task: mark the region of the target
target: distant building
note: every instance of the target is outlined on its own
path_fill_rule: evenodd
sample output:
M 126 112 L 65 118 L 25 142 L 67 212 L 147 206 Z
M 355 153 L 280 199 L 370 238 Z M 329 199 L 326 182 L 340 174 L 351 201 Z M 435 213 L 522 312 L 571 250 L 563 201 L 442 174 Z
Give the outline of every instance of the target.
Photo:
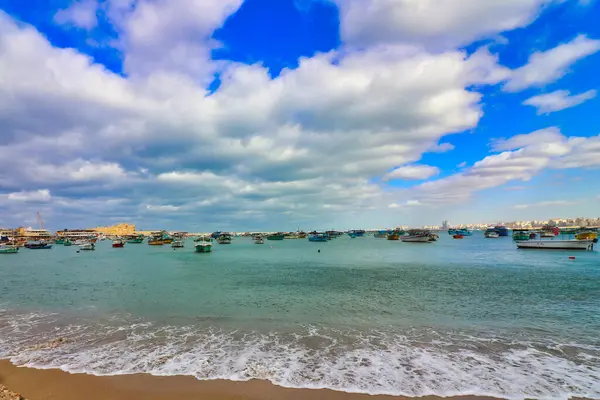
M 136 225 L 132 224 L 121 223 L 116 225 L 111 226 L 99 227 L 95 228 L 94 231 L 108 236 L 113 236 L 132 235 L 136 234 Z
M 74 229 L 72 230 L 66 229 L 56 232 L 56 236 L 60 238 L 64 238 L 75 239 L 73 240 L 88 238 L 93 236 L 97 236 L 97 231 L 90 229 Z
M 449 228 L 449 223 L 446 219 L 445 221 L 443 221 L 441 229 L 444 230 L 448 230 Z

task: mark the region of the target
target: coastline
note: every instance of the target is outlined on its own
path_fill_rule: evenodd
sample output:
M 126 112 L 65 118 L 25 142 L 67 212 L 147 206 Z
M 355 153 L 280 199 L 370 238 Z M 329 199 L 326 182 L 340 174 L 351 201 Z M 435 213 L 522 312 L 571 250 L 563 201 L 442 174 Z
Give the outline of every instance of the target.
M 334 391 L 326 389 L 295 389 L 276 386 L 266 381 L 255 380 L 244 382 L 239 382 L 223 380 L 201 381 L 189 376 L 156 376 L 145 374 L 106 376 L 98 376 L 83 374 L 72 374 L 56 369 L 43 370 L 16 366 L 7 360 L 0 360 L 0 383 L 13 392 L 18 393 L 28 400 L 46 400 L 50 399 L 71 400 L 170 400 L 174 398 L 181 400 L 289 400 L 312 399 L 335 400 L 399 400 L 416 398 L 396 396 L 358 394 Z M 494 398 L 479 396 L 457 396 L 452 399 L 488 400 Z M 442 399 L 434 396 L 426 396 L 418 399 L 427 400 Z

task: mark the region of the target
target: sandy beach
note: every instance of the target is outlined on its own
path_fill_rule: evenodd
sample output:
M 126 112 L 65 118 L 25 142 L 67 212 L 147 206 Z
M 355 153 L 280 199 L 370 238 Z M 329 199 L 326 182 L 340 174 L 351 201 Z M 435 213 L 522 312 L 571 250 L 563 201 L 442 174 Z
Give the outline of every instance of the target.
M 40 370 L 15 366 L 6 360 L 0 360 L 0 384 L 27 400 L 164 400 L 176 398 L 180 400 L 273 400 L 284 399 L 288 400 L 311 399 L 338 400 L 384 400 L 403 399 L 402 397 L 355 394 L 327 390 L 293 389 L 278 387 L 264 381 L 235 382 L 218 380 L 214 381 L 200 381 L 192 377 L 182 376 L 159 377 L 143 374 L 115 376 L 95 376 L 83 374 L 71 374 L 58 370 Z M 19 399 L 16 395 L 11 396 L 6 392 L 0 399 L 5 400 Z M 487 399 L 483 397 L 459 397 L 474 399 Z M 425 397 L 421 399 L 438 399 L 438 397 Z

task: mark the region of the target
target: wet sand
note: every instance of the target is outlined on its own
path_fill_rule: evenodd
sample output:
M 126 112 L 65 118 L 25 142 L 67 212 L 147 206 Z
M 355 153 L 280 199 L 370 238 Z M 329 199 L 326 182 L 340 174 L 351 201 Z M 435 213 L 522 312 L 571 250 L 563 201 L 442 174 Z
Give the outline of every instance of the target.
M 265 381 L 232 382 L 223 380 L 201 381 L 189 376 L 178 376 L 160 377 L 143 374 L 101 377 L 83 374 L 71 374 L 58 370 L 40 370 L 13 366 L 8 360 L 0 360 L 0 384 L 29 400 L 170 400 L 284 400 L 316 399 L 331 400 L 398 400 L 404 397 L 355 394 L 318 389 L 292 389 L 275 386 Z M 477 400 L 491 398 L 466 396 L 453 398 Z M 427 400 L 440 399 L 436 397 L 422 397 Z

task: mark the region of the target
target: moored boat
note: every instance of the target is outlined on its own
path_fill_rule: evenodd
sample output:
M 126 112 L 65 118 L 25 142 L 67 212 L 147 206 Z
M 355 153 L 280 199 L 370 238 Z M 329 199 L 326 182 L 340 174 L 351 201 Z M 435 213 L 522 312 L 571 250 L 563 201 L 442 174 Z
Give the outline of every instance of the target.
M 493 229 L 498 232 L 499 236 L 501 237 L 505 237 L 509 235 L 509 229 L 502 225 L 498 225 L 493 228 Z
M 598 238 L 598 234 L 597 232 L 589 231 L 583 231 L 585 232 L 580 232 L 575 235 L 575 238 L 578 240 L 592 240 Z
M 429 239 L 429 235 L 409 235 L 411 236 L 407 236 L 401 237 L 401 241 L 403 242 L 416 243 L 431 243 Z
M 56 238 L 55 240 L 55 244 L 59 245 L 60 244 L 64 244 L 64 240 L 66 239 L 60 238 Z
M 229 234 L 223 233 L 216 239 L 217 244 L 231 244 L 232 240 L 231 236 Z
M 285 236 L 283 233 L 279 232 L 278 233 L 272 234 L 267 235 L 267 240 L 284 240 Z
M 594 245 L 597 241 L 597 239 L 591 240 L 578 240 L 539 240 L 517 241 L 516 244 L 518 248 L 523 249 L 545 249 L 568 250 L 592 250 Z
M 453 235 L 454 240 L 455 239 L 462 239 L 465 237 L 461 234 L 457 234 L 459 233 Z
M 174 239 L 171 244 L 171 247 L 174 248 L 183 248 L 184 246 L 184 241 L 181 239 Z
M 17 246 L 2 244 L 0 246 L 0 254 L 13 254 L 18 253 L 19 249 Z
M 90 242 L 86 242 L 79 245 L 80 250 L 89 251 L 95 250 L 95 246 L 94 242 L 88 241 Z
M 129 238 L 127 241 L 128 244 L 139 244 L 143 243 L 144 239 L 144 236 L 142 235 L 137 235 L 139 236 Z
M 400 240 L 400 234 L 398 231 L 394 231 L 387 234 L 387 240 L 396 241 Z
M 311 234 L 308 236 L 308 240 L 312 242 L 326 242 L 329 240 L 327 235 L 321 234 Z
M 484 233 L 485 238 L 499 238 L 500 236 L 498 232 L 494 230 L 489 230 Z
M 529 240 L 530 238 L 530 236 L 528 232 L 527 231 L 519 230 L 513 230 L 512 239 L 516 241 L 518 240 L 522 241 L 523 240 Z
M 115 239 L 114 241 L 113 239 L 112 246 L 114 248 L 123 248 L 124 246 L 124 241 L 120 239 Z
M 254 244 L 264 244 L 264 238 L 260 235 L 258 235 L 253 238 L 254 242 Z
M 212 238 L 208 236 L 203 236 L 194 240 L 194 247 L 196 252 L 203 253 L 207 253 L 212 251 Z
M 375 238 L 387 238 L 388 236 L 388 231 L 386 230 L 383 230 L 376 232 L 374 235 Z
M 357 237 L 363 237 L 365 233 L 365 230 L 359 229 L 361 230 L 351 230 L 347 233 L 352 237 L 352 236 Z
M 66 238 L 63 243 L 64 246 L 71 246 L 72 244 L 71 240 L 68 238 Z
M 52 247 L 52 245 L 47 243 L 44 241 L 40 241 L 38 242 L 30 242 L 26 244 L 25 245 L 26 248 L 33 249 L 51 249 Z

